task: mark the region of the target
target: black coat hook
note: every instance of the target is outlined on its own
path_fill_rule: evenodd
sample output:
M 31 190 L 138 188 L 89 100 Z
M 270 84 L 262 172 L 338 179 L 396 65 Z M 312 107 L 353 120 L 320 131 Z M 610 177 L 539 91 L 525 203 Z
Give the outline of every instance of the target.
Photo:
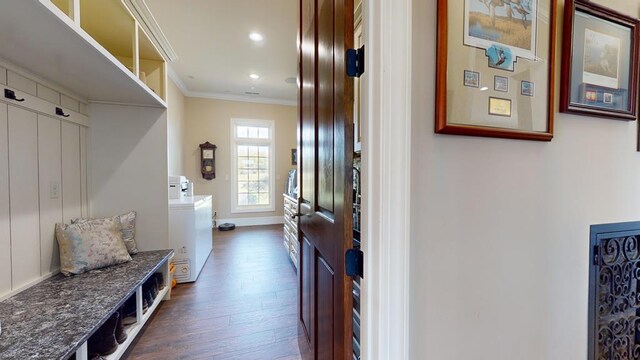
M 22 102 L 26 100 L 23 98 L 18 99 L 14 91 L 7 89 L 5 89 L 4 92 L 5 99 L 6 98 L 20 102 Z
M 69 114 L 65 114 L 62 108 L 58 107 L 56 107 L 56 115 L 64 117 L 68 117 L 70 116 Z

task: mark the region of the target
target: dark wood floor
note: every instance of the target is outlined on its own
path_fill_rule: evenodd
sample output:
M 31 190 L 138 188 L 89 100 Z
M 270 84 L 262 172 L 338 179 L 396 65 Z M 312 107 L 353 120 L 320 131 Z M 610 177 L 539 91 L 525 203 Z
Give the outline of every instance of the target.
M 237 228 L 229 232 L 214 231 L 214 250 L 197 281 L 192 284 L 179 284 L 173 291 L 171 300 L 163 303 L 149 321 L 124 359 L 245 359 L 267 360 L 272 359 L 292 360 L 301 358 L 298 346 L 297 307 L 297 276 L 283 246 L 283 234 L 282 225 Z

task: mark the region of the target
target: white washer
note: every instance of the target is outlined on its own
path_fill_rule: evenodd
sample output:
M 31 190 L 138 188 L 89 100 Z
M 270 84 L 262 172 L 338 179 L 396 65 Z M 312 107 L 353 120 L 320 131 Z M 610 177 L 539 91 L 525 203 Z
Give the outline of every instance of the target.
M 213 244 L 212 219 L 212 195 L 196 196 L 169 200 L 169 217 L 170 245 L 175 251 L 174 263 L 181 265 L 181 272 L 174 277 L 179 283 L 190 282 L 195 282 L 212 250 Z

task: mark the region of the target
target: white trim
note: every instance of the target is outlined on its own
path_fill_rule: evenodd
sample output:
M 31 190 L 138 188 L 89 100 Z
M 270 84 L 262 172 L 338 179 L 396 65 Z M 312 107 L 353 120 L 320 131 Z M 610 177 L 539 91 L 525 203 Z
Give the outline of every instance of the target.
M 297 100 L 292 100 L 272 98 L 266 98 L 254 96 L 230 94 L 211 93 L 205 92 L 197 92 L 187 91 L 185 96 L 195 98 L 199 98 L 212 99 L 234 101 L 256 103 L 279 105 L 292 106 L 297 106 Z
M 43 281 L 48 279 L 60 273 L 60 269 L 51 272 L 43 275 L 36 279 L 11 291 L 0 296 L 0 302 L 5 300 L 40 283 Z
M 270 225 L 279 224 L 284 224 L 284 216 L 272 216 L 268 217 L 256 217 L 240 218 L 220 219 L 216 219 L 216 224 L 220 225 L 224 223 L 230 223 L 234 224 L 238 227 L 249 226 Z
M 178 60 L 178 56 L 168 40 L 148 7 L 143 0 L 124 0 L 124 1 L 131 12 L 138 21 L 145 32 L 147 33 L 154 44 L 162 54 L 169 61 L 174 61 Z
M 70 110 L 60 105 L 52 103 L 9 86 L 2 85 L 3 89 L 13 90 L 18 98 L 26 99 L 22 102 L 18 102 L 0 97 L 0 103 L 4 103 L 13 106 L 36 112 L 43 115 L 65 122 L 72 123 L 86 127 L 89 127 L 89 117 L 76 111 Z M 54 110 L 58 107 L 62 108 L 69 117 L 62 117 L 57 115 Z
M 230 161 L 231 167 L 231 189 L 230 194 L 231 213 L 248 213 L 271 212 L 275 211 L 275 169 L 276 163 L 275 156 L 276 132 L 275 125 L 275 120 L 252 119 L 230 118 L 230 135 L 231 149 L 230 153 L 231 157 Z M 244 206 L 238 205 L 237 201 L 238 191 L 237 187 L 238 181 L 237 176 L 237 146 L 242 145 L 256 145 L 269 147 L 269 205 L 251 206 Z M 247 138 L 238 138 L 236 135 L 236 126 L 263 127 L 269 128 L 269 136 L 267 139 Z
M 172 66 L 168 63 L 167 64 L 167 72 L 168 76 L 179 89 L 184 96 L 186 96 L 189 91 L 188 90 L 186 85 Z
M 363 280 L 363 341 L 362 346 L 364 359 L 409 359 L 409 308 L 410 290 L 409 273 L 411 182 L 411 25 L 411 0 L 372 0 L 365 2 L 363 16 L 364 41 L 367 47 L 367 72 L 362 80 L 363 121 L 363 243 L 365 254 L 365 276 Z

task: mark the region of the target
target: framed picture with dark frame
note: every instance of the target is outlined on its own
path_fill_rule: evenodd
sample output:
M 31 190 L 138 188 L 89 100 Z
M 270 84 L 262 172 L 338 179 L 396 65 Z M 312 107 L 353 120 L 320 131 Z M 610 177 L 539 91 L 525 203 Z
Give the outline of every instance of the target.
M 557 0 L 523 0 L 513 1 L 491 0 L 437 0 L 438 25 L 437 30 L 436 120 L 435 133 L 545 141 L 550 141 L 553 136 L 554 94 L 554 75 L 556 32 L 556 16 Z
M 291 149 L 291 165 L 296 165 L 297 167 L 297 149 Z
M 636 120 L 637 116 L 636 102 L 637 98 L 638 56 L 639 28 L 637 19 L 586 0 L 567 0 L 565 4 L 563 49 L 560 94 L 560 111 L 562 112 L 624 120 Z

